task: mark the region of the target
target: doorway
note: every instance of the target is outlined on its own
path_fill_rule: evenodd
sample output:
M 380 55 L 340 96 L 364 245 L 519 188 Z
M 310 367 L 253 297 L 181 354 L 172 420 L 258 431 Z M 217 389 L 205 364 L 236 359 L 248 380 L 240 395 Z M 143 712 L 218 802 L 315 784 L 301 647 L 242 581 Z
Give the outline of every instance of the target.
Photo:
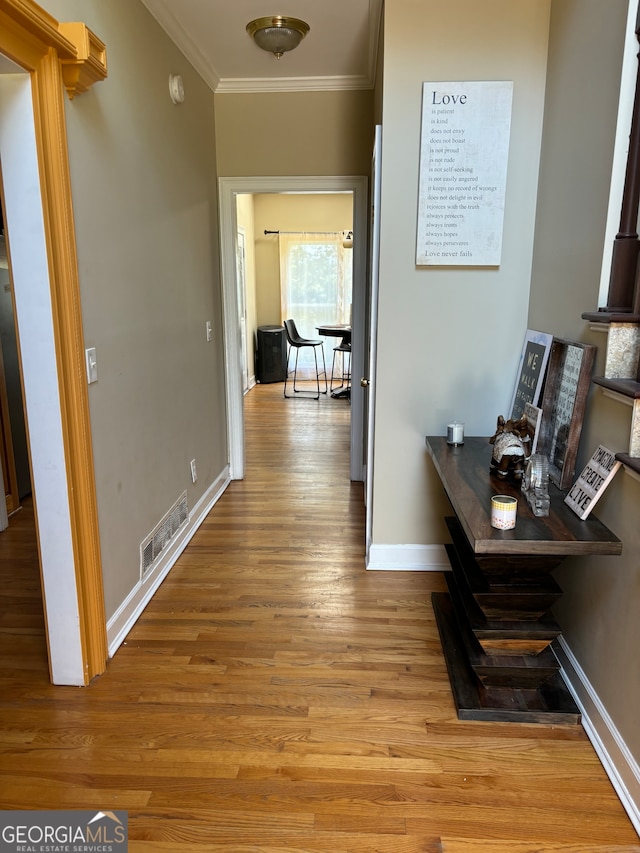
M 19 340 L 33 491 L 37 504 L 37 528 L 51 680 L 57 684 L 84 685 L 105 669 L 107 655 L 105 618 L 87 392 L 84 377 L 84 352 L 65 122 L 63 66 L 74 78 L 66 81 L 75 95 L 106 76 L 106 64 L 92 54 L 91 77 L 84 73 L 84 61 L 73 40 L 88 38 L 85 25 L 77 22 L 65 37 L 57 30 L 64 27 L 34 4 L 28 17 L 17 0 L 2 4 L 6 25 L 0 29 L 0 160 L 2 165 L 3 199 L 13 278 L 16 325 Z
M 2 451 L 2 466 L 8 517 L 20 509 L 22 500 L 31 493 L 30 465 L 24 417 L 24 404 L 15 324 L 11 274 L 4 230 L 4 214 L 0 190 L 0 404 Z M 0 163 L 0 176 L 2 171 Z
M 219 178 L 220 223 L 223 287 L 230 465 L 231 479 L 242 479 L 244 475 L 244 424 L 241 353 L 242 349 L 241 326 L 238 310 L 238 292 L 236 255 L 237 215 L 237 196 L 242 195 L 293 193 L 353 193 L 353 201 L 352 373 L 354 377 L 362 376 L 364 367 L 367 242 L 367 178 L 363 176 L 340 176 L 336 177 L 275 177 Z M 351 403 L 350 458 L 350 480 L 364 481 L 364 413 L 362 389 L 357 381 L 352 384 Z
M 246 265 L 238 264 L 238 282 L 241 332 L 245 337 L 242 353 L 249 367 L 249 383 L 251 387 L 261 379 L 259 342 L 257 332 L 260 327 L 278 328 L 287 317 L 294 318 L 299 333 L 306 338 L 318 338 L 318 326 L 351 323 L 353 249 L 344 243 L 347 234 L 352 231 L 353 209 L 353 192 L 316 194 L 296 193 L 237 195 L 238 256 L 246 256 Z M 308 350 L 302 350 L 298 362 L 299 371 L 314 373 L 313 356 Z M 327 337 L 324 352 L 329 373 L 332 365 L 332 348 L 337 342 Z

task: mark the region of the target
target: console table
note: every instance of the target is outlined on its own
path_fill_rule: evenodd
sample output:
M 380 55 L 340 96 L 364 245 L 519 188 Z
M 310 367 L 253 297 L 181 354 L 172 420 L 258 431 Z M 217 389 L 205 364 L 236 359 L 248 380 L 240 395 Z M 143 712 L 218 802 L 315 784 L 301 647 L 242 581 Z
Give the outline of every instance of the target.
M 449 446 L 443 436 L 428 436 L 425 443 L 456 516 L 446 519 L 452 542 L 446 547 L 452 570 L 446 574 L 448 593 L 433 593 L 432 601 L 459 718 L 469 720 L 559 723 L 579 723 L 580 713 L 560 674 L 560 666 L 550 645 L 562 633 L 550 610 L 563 592 L 550 574 L 566 556 L 621 554 L 623 544 L 594 516 L 582 522 L 564 502 L 564 494 L 550 483 L 551 509 L 548 517 L 534 516 L 519 486 L 490 475 L 491 446 L 485 437 L 466 438 L 463 446 Z M 504 493 L 518 498 L 518 515 L 515 529 L 503 531 L 493 528 L 490 522 L 491 496 Z

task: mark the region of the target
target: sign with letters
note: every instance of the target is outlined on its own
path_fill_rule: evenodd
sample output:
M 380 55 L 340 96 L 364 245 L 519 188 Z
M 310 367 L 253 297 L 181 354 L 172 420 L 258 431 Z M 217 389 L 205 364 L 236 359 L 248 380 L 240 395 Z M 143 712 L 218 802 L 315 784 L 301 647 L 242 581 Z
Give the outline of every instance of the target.
M 531 330 L 527 330 L 518 366 L 517 376 L 511 404 L 510 416 L 513 420 L 520 418 L 525 411 L 526 404 L 538 404 L 546 372 L 547 365 L 553 339 L 551 334 Z
M 615 454 L 603 445 L 599 445 L 587 464 L 565 498 L 565 503 L 583 520 L 587 518 L 597 501 L 602 495 L 621 465 L 620 461 L 616 460 Z
M 128 853 L 128 813 L 122 810 L 112 811 L 62 809 L 52 811 L 32 810 L 0 811 L 0 853 Z
M 423 82 L 416 266 L 499 266 L 501 258 L 503 219 L 510 132 L 513 82 L 509 81 Z

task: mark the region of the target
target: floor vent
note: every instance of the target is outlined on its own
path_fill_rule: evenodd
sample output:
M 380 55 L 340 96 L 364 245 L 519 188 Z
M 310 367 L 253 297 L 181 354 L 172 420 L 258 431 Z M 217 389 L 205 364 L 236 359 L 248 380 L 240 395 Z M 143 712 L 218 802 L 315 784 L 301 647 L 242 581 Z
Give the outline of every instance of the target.
M 150 570 L 154 567 L 162 553 L 178 532 L 188 521 L 187 491 L 185 491 L 174 505 L 158 524 L 147 538 L 140 545 L 141 563 L 141 579 L 143 580 Z

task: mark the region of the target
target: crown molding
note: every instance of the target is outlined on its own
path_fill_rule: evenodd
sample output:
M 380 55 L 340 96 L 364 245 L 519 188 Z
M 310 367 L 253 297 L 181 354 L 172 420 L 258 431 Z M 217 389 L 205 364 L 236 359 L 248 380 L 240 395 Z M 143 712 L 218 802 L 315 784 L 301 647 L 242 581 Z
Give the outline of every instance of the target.
M 221 79 L 214 91 L 218 94 L 224 94 L 282 92 L 339 91 L 373 89 L 373 84 L 369 78 L 362 76 L 334 76 L 330 77 L 316 77 L 258 78 L 231 78 Z
M 221 80 L 216 70 L 202 53 L 182 26 L 179 19 L 164 2 L 157 6 L 150 8 L 146 0 L 141 0 L 148 12 L 159 24 L 170 39 L 177 47 L 202 78 L 207 85 L 215 92 Z

